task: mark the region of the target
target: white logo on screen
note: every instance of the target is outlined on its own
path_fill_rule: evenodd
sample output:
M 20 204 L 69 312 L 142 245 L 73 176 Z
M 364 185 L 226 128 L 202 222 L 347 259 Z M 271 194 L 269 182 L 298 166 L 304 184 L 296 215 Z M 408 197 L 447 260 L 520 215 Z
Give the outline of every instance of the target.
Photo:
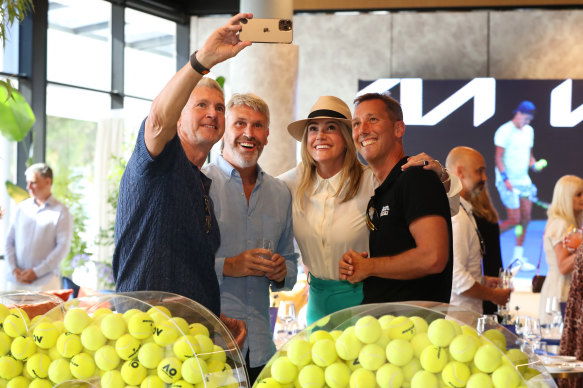
M 434 126 L 449 116 L 467 102 L 473 99 L 474 112 L 473 119 L 473 127 L 478 127 L 495 114 L 496 88 L 496 80 L 492 78 L 476 78 L 470 81 L 426 114 L 423 114 L 423 80 L 419 78 L 409 78 L 405 79 L 378 79 L 358 92 L 357 96 L 368 93 L 383 93 L 400 84 L 400 100 L 403 110 L 404 120 L 407 125 Z M 552 90 L 550 98 L 550 125 L 554 127 L 574 127 L 583 121 L 583 104 L 572 111 L 572 91 L 573 83 L 569 78 Z

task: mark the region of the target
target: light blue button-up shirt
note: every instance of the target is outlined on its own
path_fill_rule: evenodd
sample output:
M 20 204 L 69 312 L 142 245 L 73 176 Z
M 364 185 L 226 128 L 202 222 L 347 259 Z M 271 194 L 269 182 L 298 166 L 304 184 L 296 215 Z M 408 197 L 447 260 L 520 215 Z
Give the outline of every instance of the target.
M 221 235 L 221 244 L 216 255 L 215 268 L 221 291 L 221 312 L 229 317 L 243 320 L 247 323 L 248 335 L 242 350 L 244 355 L 249 351 L 250 367 L 256 367 L 266 364 L 275 352 L 275 346 L 273 342 L 269 316 L 269 286 L 275 291 L 292 288 L 296 281 L 298 254 L 294 252 L 291 195 L 286 185 L 277 179 L 267 174 L 257 165 L 258 177 L 247 204 L 240 173 L 221 156 L 218 156 L 215 162 L 204 167 L 203 172 L 213 181 L 210 192 Z M 223 276 L 223 269 L 225 258 L 234 256 L 246 250 L 255 248 L 257 238 L 268 239 L 273 242 L 274 250 L 286 259 L 287 273 L 283 288 L 277 288 L 276 284 L 265 277 L 248 276 L 244 277 L 233 277 Z

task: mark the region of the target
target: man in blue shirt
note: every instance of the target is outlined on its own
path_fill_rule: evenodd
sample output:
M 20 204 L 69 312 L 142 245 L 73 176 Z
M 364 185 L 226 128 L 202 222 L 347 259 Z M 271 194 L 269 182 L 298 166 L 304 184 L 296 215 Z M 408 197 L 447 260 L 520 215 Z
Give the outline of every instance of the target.
M 222 152 L 215 162 L 203 168 L 203 172 L 213 180 L 210 193 L 222 238 L 215 260 L 215 268 L 221 291 L 221 313 L 246 322 L 249 335 L 242 349 L 246 359 L 251 385 L 275 351 L 269 320 L 269 287 L 274 290 L 291 289 L 295 283 L 297 272 L 297 255 L 294 251 L 290 192 L 284 183 L 265 173 L 256 163 L 267 141 L 269 130 L 269 108 L 263 100 L 252 94 L 235 94 L 227 104 L 227 119 Z M 256 246 L 257 239 L 271 240 L 274 251 L 269 252 Z

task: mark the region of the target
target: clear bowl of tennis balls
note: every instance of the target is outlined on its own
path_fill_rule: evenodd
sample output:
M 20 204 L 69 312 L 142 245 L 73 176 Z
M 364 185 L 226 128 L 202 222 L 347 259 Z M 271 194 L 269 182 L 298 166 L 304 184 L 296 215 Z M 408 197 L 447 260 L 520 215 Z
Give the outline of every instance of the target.
M 324 387 L 337 388 L 396 388 L 403 387 L 420 388 L 457 387 L 479 388 L 556 387 L 556 384 L 534 352 L 527 346 L 522 345 L 516 335 L 497 323 L 484 326 L 479 314 L 442 304 L 423 302 L 410 302 L 361 305 L 339 311 L 323 318 L 311 325 L 284 344 L 266 365 L 253 386 L 260 388 L 285 388 L 289 387 L 318 388 Z
M 21 317 L 25 321 L 29 319 L 26 333 L 11 337 L 3 328 L 0 335 L 0 387 L 15 388 L 37 388 L 85 386 L 109 388 L 123 388 L 128 386 L 146 388 L 249 387 L 248 380 L 240 352 L 230 332 L 218 318 L 202 305 L 185 297 L 170 293 L 143 291 L 139 292 L 103 294 L 75 299 L 58 305 L 46 313 L 33 318 Z

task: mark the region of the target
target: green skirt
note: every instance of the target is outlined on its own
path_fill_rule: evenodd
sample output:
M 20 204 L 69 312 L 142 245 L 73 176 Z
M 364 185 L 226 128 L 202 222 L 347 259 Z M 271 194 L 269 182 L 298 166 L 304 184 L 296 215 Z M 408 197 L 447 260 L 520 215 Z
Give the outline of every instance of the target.
M 319 279 L 310 273 L 308 278 L 309 288 L 309 294 L 306 315 L 307 324 L 309 325 L 326 316 L 332 313 L 340 310 L 358 305 L 362 302 L 363 298 L 362 283 L 353 284 L 347 281 L 331 280 Z

